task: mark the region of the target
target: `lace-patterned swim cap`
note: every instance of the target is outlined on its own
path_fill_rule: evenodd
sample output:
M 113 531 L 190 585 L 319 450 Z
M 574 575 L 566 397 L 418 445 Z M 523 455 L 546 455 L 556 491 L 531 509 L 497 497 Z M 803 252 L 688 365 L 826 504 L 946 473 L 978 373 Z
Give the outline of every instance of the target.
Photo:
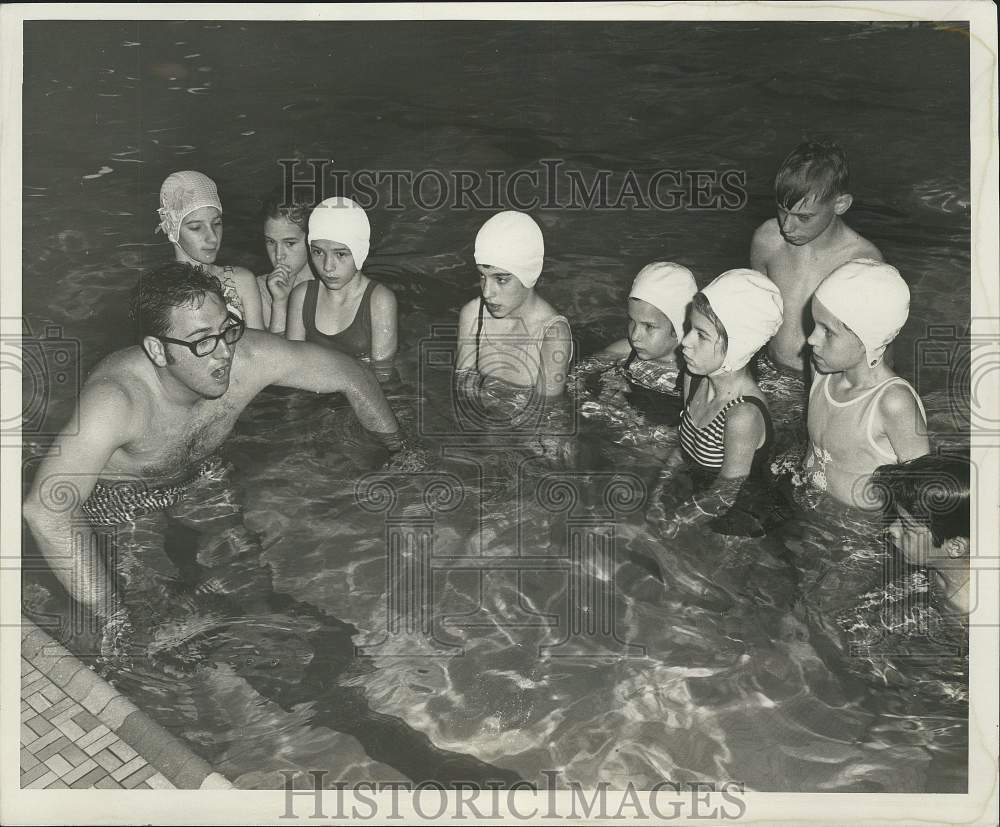
M 222 206 L 216 185 L 212 180 L 200 172 L 187 170 L 172 173 L 164 181 L 160 190 L 160 206 L 157 211 L 161 219 L 158 229 L 165 233 L 171 242 L 177 243 L 182 222 L 188 214 L 198 209 L 209 206 L 215 207 L 222 213 Z

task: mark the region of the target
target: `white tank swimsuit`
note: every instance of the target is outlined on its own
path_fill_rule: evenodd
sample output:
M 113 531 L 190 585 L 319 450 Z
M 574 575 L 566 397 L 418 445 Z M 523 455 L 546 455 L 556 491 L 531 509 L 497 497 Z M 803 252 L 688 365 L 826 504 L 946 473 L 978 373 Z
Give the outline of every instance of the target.
M 879 401 L 888 387 L 899 384 L 908 389 L 916 401 L 921 420 L 917 425 L 926 428 L 926 414 L 919 396 L 910 384 L 900 377 L 890 377 L 857 397 L 844 402 L 838 402 L 831 396 L 829 386 L 831 373 L 817 377 L 811 388 L 808 410 L 809 448 L 803 464 L 806 481 L 819 491 L 828 491 L 840 500 L 850 500 L 860 507 L 874 508 L 875 504 L 862 505 L 866 500 L 862 491 L 853 491 L 859 479 L 869 477 L 878 466 L 899 461 L 884 431 L 876 430 L 875 422 Z

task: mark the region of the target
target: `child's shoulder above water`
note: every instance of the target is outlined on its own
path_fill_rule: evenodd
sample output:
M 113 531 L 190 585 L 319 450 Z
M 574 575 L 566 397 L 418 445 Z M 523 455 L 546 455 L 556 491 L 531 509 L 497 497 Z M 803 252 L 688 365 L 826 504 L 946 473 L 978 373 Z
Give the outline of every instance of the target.
M 815 248 L 808 244 L 796 245 L 789 243 L 783 234 L 779 222 L 776 218 L 770 218 L 763 222 L 754 233 L 751 246 L 751 255 L 756 265 L 755 269 L 766 272 L 767 264 L 781 257 L 797 258 L 807 253 L 813 254 Z M 828 240 L 828 246 L 824 248 L 823 256 L 837 258 L 838 263 L 857 258 L 865 258 L 881 261 L 885 259 L 877 246 L 841 220 L 838 224 L 836 232 L 831 234 Z

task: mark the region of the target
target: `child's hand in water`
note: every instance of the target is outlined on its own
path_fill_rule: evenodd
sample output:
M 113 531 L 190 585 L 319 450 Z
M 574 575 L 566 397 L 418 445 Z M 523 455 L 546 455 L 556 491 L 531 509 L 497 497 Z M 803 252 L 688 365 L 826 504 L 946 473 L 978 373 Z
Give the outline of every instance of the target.
M 266 284 L 274 302 L 279 302 L 286 301 L 290 292 L 290 270 L 288 266 L 284 264 L 280 264 L 275 267 L 275 270 L 266 277 Z

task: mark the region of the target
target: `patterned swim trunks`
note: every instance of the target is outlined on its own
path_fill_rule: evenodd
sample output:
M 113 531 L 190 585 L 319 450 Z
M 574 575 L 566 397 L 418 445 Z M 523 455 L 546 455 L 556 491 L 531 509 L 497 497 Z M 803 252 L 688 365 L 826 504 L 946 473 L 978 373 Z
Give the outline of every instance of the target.
M 169 508 L 177 504 L 183 494 L 192 483 L 222 467 L 222 459 L 217 455 L 213 455 L 200 463 L 190 477 L 179 483 L 169 486 L 151 487 L 137 480 L 98 480 L 91 494 L 81 508 L 94 526 L 112 526 L 133 521 L 139 517 Z

